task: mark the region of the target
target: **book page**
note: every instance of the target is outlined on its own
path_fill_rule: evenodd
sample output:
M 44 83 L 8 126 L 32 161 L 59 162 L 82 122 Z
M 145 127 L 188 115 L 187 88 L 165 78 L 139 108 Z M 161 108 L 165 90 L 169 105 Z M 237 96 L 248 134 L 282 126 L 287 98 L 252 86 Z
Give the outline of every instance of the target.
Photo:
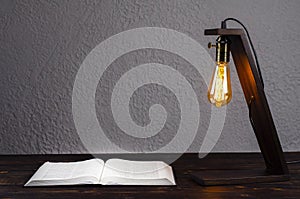
M 104 165 L 104 161 L 100 159 L 92 159 L 88 160 L 75 162 L 60 162 L 56 163 L 52 162 L 45 162 L 31 178 L 24 186 L 58 185 L 79 184 L 94 184 L 99 183 L 103 169 Z
M 101 179 L 101 184 L 105 184 L 116 185 L 120 184 L 125 185 L 176 185 L 173 174 L 172 168 L 164 162 L 158 161 L 131 161 L 119 159 L 111 159 L 106 162 Z

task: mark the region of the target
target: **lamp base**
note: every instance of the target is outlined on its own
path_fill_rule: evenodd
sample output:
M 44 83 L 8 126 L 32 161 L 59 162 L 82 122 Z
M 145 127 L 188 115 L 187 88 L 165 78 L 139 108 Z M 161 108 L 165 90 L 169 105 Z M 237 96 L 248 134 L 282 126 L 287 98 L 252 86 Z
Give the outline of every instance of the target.
M 288 174 L 276 175 L 274 175 L 266 174 L 266 172 L 261 170 L 205 170 L 207 171 L 196 172 L 191 174 L 192 178 L 199 184 L 205 186 L 224 185 L 241 184 L 258 183 L 269 182 L 273 182 L 288 181 L 290 177 Z

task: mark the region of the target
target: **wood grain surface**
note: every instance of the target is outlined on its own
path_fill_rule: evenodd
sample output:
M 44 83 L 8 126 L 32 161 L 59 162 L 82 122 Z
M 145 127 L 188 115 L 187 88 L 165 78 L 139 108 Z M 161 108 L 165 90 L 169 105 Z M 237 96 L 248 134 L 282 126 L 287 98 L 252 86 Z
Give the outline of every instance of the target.
M 45 187 L 23 187 L 24 183 L 31 177 L 41 164 L 47 161 L 71 161 L 84 160 L 94 157 L 88 154 L 68 155 L 0 155 L 0 198 L 300 198 L 300 164 L 288 164 L 292 180 L 284 182 L 266 183 L 261 183 L 241 185 L 215 186 L 200 186 L 192 180 L 190 173 L 208 170 L 222 173 L 222 171 L 230 172 L 234 173 L 241 170 L 251 170 L 260 169 L 265 167 L 261 153 L 217 153 L 211 154 L 200 160 L 197 154 L 184 154 L 172 164 L 176 180 L 177 186 L 170 187 L 150 186 L 112 186 L 90 185 L 67 186 Z M 285 153 L 286 161 L 300 160 L 300 153 Z M 172 154 L 150 154 L 148 160 L 152 160 L 172 157 Z M 112 155 L 105 154 L 96 156 L 105 159 L 113 157 L 125 157 L 124 155 L 116 154 Z

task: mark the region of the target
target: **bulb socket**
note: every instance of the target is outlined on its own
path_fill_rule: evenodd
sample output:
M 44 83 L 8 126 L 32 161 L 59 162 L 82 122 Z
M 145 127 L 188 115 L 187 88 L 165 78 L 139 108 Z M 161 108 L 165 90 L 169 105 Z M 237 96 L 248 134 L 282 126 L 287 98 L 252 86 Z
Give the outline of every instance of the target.
M 230 60 L 230 43 L 231 43 L 229 39 L 225 36 L 219 36 L 216 40 L 216 62 L 229 62 Z

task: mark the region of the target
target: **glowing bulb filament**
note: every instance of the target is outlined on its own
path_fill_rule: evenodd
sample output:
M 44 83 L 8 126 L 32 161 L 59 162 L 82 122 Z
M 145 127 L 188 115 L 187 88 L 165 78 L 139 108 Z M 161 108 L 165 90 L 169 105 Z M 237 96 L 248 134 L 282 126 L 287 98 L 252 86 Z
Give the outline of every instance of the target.
M 227 62 L 218 62 L 211 80 L 208 91 L 208 100 L 217 107 L 220 107 L 229 103 L 231 99 L 232 96 L 230 78 L 230 74 L 229 67 Z

